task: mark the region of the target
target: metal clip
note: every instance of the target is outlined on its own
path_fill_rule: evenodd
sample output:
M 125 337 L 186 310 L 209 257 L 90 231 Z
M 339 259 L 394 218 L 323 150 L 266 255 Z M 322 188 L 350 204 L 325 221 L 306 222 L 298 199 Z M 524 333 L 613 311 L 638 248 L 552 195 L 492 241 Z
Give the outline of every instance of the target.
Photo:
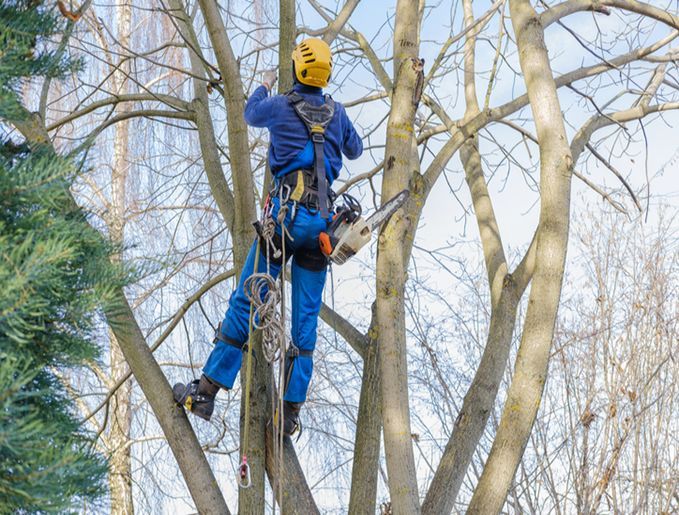
M 294 201 L 293 200 L 291 214 L 290 224 L 293 224 L 297 213 L 298 206 L 298 202 Z
M 279 191 L 279 200 L 281 205 L 286 204 L 290 198 L 292 191 L 292 187 L 288 184 L 282 184 Z
M 247 462 L 247 458 L 245 453 L 242 458 L 242 462 L 238 470 L 237 474 L 237 478 L 238 484 L 240 488 L 246 489 L 252 486 L 251 475 L 250 468 Z

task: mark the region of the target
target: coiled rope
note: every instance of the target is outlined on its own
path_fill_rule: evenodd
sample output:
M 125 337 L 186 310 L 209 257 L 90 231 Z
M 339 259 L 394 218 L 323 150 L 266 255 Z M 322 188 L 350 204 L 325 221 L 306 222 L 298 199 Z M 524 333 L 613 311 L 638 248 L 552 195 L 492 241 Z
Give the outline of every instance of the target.
M 270 363 L 279 359 L 280 355 L 280 340 L 285 338 L 284 323 L 281 314 L 278 310 L 278 306 L 281 301 L 281 292 L 278 281 L 267 273 L 253 273 L 244 283 L 245 294 L 254 307 L 254 328 L 262 331 L 263 335 L 262 349 L 265 359 Z
M 275 478 L 273 491 L 278 487 L 280 500 L 282 497 L 282 483 L 280 479 L 283 474 L 283 428 L 284 420 L 283 399 L 285 387 L 283 358 L 286 352 L 285 303 L 284 289 L 286 270 L 286 244 L 281 245 L 282 249 L 277 249 L 273 243 L 277 222 L 281 229 L 281 238 L 283 242 L 293 240 L 285 224 L 285 219 L 288 212 L 287 198 L 283 198 L 282 190 L 277 221 L 272 218 L 270 205 L 265 208 L 260 225 L 253 274 L 245 280 L 244 291 L 250 303 L 248 341 L 256 328 L 262 331 L 262 351 L 265 358 L 269 363 L 279 361 L 278 383 L 277 394 L 273 400 L 272 413 L 276 428 L 274 443 L 274 454 L 278 455 L 279 467 L 279 476 Z M 252 372 L 252 344 L 248 349 L 246 370 L 245 419 L 242 460 L 239 472 L 239 485 L 244 488 L 251 486 L 249 467 L 247 463 L 247 453 L 249 446 L 249 415 Z M 271 276 L 270 263 L 272 257 L 276 259 L 281 258 L 280 282 Z M 261 248 L 264 241 L 266 247 L 265 251 L 267 272 L 257 272 Z M 273 382 L 277 381 L 272 367 Z

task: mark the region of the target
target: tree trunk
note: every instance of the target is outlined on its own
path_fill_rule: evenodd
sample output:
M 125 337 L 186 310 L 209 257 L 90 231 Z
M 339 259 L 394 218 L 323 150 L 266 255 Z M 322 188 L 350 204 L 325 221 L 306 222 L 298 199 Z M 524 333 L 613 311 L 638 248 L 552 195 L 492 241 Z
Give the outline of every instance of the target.
M 410 222 L 398 211 L 381 230 L 378 243 L 376 302 L 377 341 L 380 347 L 379 358 L 380 364 L 383 425 L 390 497 L 394 513 L 412 515 L 420 512 L 418 489 L 410 429 L 404 299 L 404 288 L 407 266 L 402 245 Z M 418 160 L 413 158 L 413 134 L 414 118 L 419 98 L 416 92 L 417 83 L 421 76 L 421 62 L 416 58 L 419 45 L 417 30 L 419 23 L 418 3 L 406 0 L 399 0 L 397 6 L 394 39 L 394 89 L 387 129 L 384 177 L 382 187 L 382 200 L 386 201 L 408 186 L 414 169 L 417 174 Z
M 295 46 L 296 28 L 296 14 L 295 10 L 296 6 L 294 0 L 279 0 L 279 14 L 280 18 L 279 27 L 279 72 L 278 77 L 279 81 L 278 92 L 285 92 L 292 88 L 293 82 L 292 60 L 291 57 Z
M 177 460 L 181 472 L 199 513 L 220 515 L 230 513 L 208 462 L 183 410 L 175 404 L 170 386 L 160 367 L 154 358 L 134 317 L 133 313 L 121 289 L 118 293 L 118 307 L 106 311 L 107 318 L 128 364 L 133 372 L 159 423 L 170 447 Z
M 528 283 L 529 274 L 521 276 L 522 280 L 515 282 L 508 273 L 506 259 L 498 226 L 484 174 L 478 144 L 478 134 L 475 133 L 462 144 L 460 156 L 465 172 L 466 181 L 471 195 L 483 250 L 491 297 L 491 314 L 488 336 L 481 361 L 465 397 L 451 434 L 423 504 L 423 513 L 430 515 L 450 513 L 475 451 L 482 436 L 496 399 L 502 377 L 507 365 L 516 318 L 518 304 Z M 465 98 L 466 102 L 465 123 L 480 114 L 475 84 L 475 54 L 476 32 L 471 30 L 466 36 L 464 60 Z M 471 0 L 464 0 L 465 27 L 469 29 L 474 23 Z
M 109 480 L 111 513 L 117 515 L 132 515 L 134 511 L 132 488 L 132 472 L 130 434 L 132 418 L 131 405 L 131 382 L 127 381 L 112 395 L 110 410 L 111 415 L 107 442 L 110 454 Z M 126 188 L 129 166 L 129 121 L 123 121 L 115 125 L 113 151 L 113 164 L 111 170 L 111 197 L 107 220 L 110 240 L 122 250 L 111 257 L 113 261 L 121 262 L 123 258 L 122 252 L 126 221 Z M 110 330 L 110 385 L 115 385 L 128 370 L 127 364 L 115 336 Z M 116 9 L 118 39 L 123 47 L 130 48 L 132 20 L 132 6 L 124 1 Z M 129 85 L 130 61 L 126 60 L 120 63 L 112 78 L 115 93 L 119 95 L 129 94 Z M 131 111 L 132 103 L 122 102 L 116 106 L 116 114 L 123 114 Z
M 349 508 L 348 513 L 352 515 L 373 515 L 376 511 L 376 504 L 382 422 L 381 397 L 380 392 L 379 347 L 375 340 L 371 338 L 366 350 L 363 364 L 362 381 L 355 438 Z
M 182 0 L 169 0 L 173 18 L 177 21 L 178 29 L 182 36 L 189 44 L 189 55 L 191 71 L 195 77 L 193 81 L 194 99 L 190 105 L 196 114 L 196 122 L 201 154 L 211 192 L 220 212 L 229 231 L 233 231 L 235 224 L 235 211 L 233 194 L 227 184 L 221 163 L 214 128 L 209 109 L 209 99 L 205 82 L 199 79 L 207 77 L 200 52 L 200 46 L 189 16 L 186 12 Z
M 538 17 L 528 0 L 510 0 L 510 12 L 518 46 L 521 65 L 535 122 L 540 149 L 541 174 L 540 179 L 541 209 L 537 235 L 536 264 L 523 333 L 512 381 L 496 437 L 468 510 L 470 514 L 488 514 L 500 512 L 529 437 L 540 404 L 548 369 L 548 362 L 561 290 L 568 239 L 572 159 L 566 136 L 562 115 L 544 40 L 544 33 Z
M 520 295 L 515 293 L 518 288 L 508 280 L 508 286 L 499 303 L 492 311 L 488 337 L 482 358 L 473 380 L 464 398 L 462 407 L 454 424 L 453 431 L 444 451 L 424 502 L 422 510 L 424 514 L 434 515 L 451 513 L 456 498 L 465 476 L 467 469 L 485 429 L 489 417 L 492 412 L 502 376 L 506 368 L 515 324 L 517 306 Z
M 255 234 L 252 224 L 256 219 L 255 195 L 253 182 L 247 126 L 244 119 L 244 89 L 240 74 L 239 64 L 235 57 L 216 0 L 200 0 L 199 3 L 211 42 L 213 46 L 224 85 L 230 167 L 233 187 L 235 222 L 232 232 L 234 257 L 237 273 L 239 273 L 245 261 Z M 261 471 L 263 475 L 264 467 L 262 461 Z
M 274 450 L 274 434 L 268 425 L 266 440 L 266 466 L 267 474 L 281 509 L 281 514 L 288 515 L 315 515 L 320 514 L 307 483 L 302 469 L 290 437 L 283 437 L 283 462 L 282 466 L 283 478 L 278 477 L 281 469 L 277 454 Z M 282 499 L 279 495 L 278 481 L 282 481 Z
M 131 459 L 130 432 L 132 419 L 131 402 L 131 395 L 132 389 L 130 379 L 120 386 L 111 399 L 110 412 L 110 428 L 106 439 L 110 453 L 109 485 L 110 491 L 111 514 L 120 515 L 132 515 L 134 511 L 132 484 L 132 468 Z M 111 384 L 116 384 L 121 377 L 127 373 L 128 369 L 126 361 L 114 334 L 109 330 L 111 350 L 110 354 L 111 364 Z

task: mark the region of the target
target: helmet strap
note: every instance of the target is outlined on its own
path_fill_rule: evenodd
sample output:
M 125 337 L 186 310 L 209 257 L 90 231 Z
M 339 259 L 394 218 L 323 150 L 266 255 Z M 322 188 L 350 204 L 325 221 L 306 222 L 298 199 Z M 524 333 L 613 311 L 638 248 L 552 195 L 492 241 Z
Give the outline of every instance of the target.
M 298 79 L 297 77 L 294 59 L 292 62 L 292 72 L 293 86 L 296 84 L 301 84 Z

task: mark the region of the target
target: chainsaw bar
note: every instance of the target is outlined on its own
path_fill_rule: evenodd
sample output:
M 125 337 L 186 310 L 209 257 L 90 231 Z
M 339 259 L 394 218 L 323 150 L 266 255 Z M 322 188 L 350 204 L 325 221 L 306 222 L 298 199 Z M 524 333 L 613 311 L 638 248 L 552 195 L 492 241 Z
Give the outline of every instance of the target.
M 385 203 L 374 213 L 366 220 L 366 223 L 372 232 L 391 217 L 407 200 L 409 196 L 409 190 L 404 190 Z

